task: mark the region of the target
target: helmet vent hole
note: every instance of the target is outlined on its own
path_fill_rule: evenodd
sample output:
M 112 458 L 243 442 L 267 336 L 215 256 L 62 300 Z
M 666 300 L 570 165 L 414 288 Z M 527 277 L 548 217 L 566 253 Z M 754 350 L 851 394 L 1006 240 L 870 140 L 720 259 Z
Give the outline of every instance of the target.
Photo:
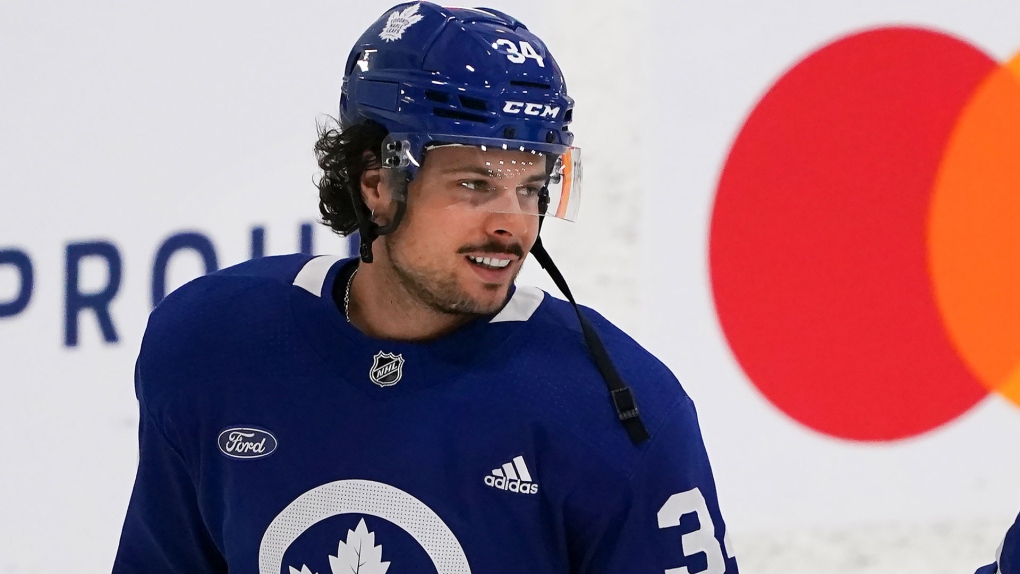
M 361 59 L 363 52 L 357 52 L 356 54 L 352 54 L 348 62 L 347 66 L 345 70 L 345 76 L 350 76 L 356 66 L 357 62 Z
M 573 109 L 571 108 L 566 111 L 564 115 L 563 121 L 564 123 L 568 123 L 572 121 L 572 115 Z
M 466 121 L 481 123 L 488 123 L 489 119 L 487 117 L 457 110 L 453 110 L 438 108 L 434 108 L 433 113 L 437 116 L 443 118 Z
M 440 91 L 434 90 L 425 90 L 425 96 L 428 100 L 441 103 L 448 103 L 450 97 L 445 93 Z
M 461 105 L 465 108 L 484 112 L 488 110 L 485 101 L 477 98 L 461 95 L 459 98 Z
M 546 83 L 526 81 L 520 80 L 512 80 L 509 82 L 511 86 L 524 87 L 536 88 L 541 89 L 551 89 L 551 85 Z

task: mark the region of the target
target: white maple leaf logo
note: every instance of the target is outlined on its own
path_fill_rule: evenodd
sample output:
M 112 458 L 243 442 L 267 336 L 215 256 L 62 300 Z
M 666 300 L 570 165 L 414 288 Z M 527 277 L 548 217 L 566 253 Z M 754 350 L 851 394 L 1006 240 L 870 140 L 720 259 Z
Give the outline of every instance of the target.
M 381 555 L 383 547 L 375 545 L 375 534 L 367 529 L 364 519 L 361 519 L 355 530 L 348 530 L 346 542 L 340 540 L 336 557 L 330 554 L 329 558 L 332 574 L 385 574 L 389 568 L 390 562 L 382 562 Z M 304 564 L 301 571 L 289 566 L 289 574 L 315 574 Z
M 354 531 L 348 530 L 347 540 L 339 542 L 337 556 L 330 556 L 330 563 L 333 574 L 385 574 L 389 567 L 390 562 L 382 562 L 382 546 L 375 546 L 375 534 L 368 530 L 362 518 Z
M 402 36 L 405 30 L 417 22 L 424 18 L 417 13 L 421 4 L 415 4 L 401 11 L 395 11 L 389 15 L 387 22 L 383 30 L 380 34 L 380 38 L 387 42 L 399 40 Z

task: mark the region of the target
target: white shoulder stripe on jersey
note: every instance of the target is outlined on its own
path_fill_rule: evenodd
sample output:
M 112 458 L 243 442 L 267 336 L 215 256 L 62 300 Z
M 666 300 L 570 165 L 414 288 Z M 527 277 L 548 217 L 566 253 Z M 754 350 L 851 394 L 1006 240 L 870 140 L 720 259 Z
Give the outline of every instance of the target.
M 318 256 L 308 261 L 297 274 L 292 284 L 299 287 L 314 295 L 321 297 L 326 276 L 330 268 L 342 258 L 335 256 Z
M 489 323 L 520 321 L 528 321 L 541 304 L 545 296 L 544 291 L 535 287 L 529 286 L 518 286 L 510 300 L 502 310 Z

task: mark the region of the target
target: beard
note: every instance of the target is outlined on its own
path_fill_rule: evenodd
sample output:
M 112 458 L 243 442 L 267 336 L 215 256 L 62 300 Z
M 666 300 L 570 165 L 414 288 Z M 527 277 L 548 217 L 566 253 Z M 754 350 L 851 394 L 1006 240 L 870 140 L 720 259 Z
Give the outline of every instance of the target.
M 460 286 L 454 274 L 421 266 L 412 265 L 402 259 L 400 240 L 392 235 L 386 235 L 381 238 L 386 242 L 390 265 L 402 286 L 409 294 L 431 310 L 448 315 L 467 315 L 472 316 L 493 314 L 502 309 L 508 297 L 510 287 L 516 280 L 520 267 L 515 273 L 508 285 L 487 285 L 483 288 L 492 296 L 473 296 Z M 484 252 L 496 254 L 515 253 L 523 258 L 523 249 L 518 245 L 507 246 L 496 243 L 491 243 L 480 246 L 463 247 L 459 252 Z

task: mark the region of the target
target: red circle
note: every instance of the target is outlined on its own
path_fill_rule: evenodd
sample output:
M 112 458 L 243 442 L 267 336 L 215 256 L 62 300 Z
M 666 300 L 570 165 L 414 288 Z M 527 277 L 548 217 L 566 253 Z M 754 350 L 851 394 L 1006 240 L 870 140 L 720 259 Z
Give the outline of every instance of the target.
M 790 70 L 762 98 L 739 133 L 722 172 L 711 223 L 710 258 L 712 285 L 721 325 L 739 363 L 759 390 L 779 409 L 806 426 L 832 436 L 861 440 L 892 440 L 923 433 L 964 413 L 988 392 L 965 367 L 945 334 L 929 276 L 926 225 L 933 184 L 948 138 L 963 108 L 981 81 L 998 67 L 995 61 L 971 45 L 941 33 L 911 28 L 882 28 L 845 37 L 813 53 Z

